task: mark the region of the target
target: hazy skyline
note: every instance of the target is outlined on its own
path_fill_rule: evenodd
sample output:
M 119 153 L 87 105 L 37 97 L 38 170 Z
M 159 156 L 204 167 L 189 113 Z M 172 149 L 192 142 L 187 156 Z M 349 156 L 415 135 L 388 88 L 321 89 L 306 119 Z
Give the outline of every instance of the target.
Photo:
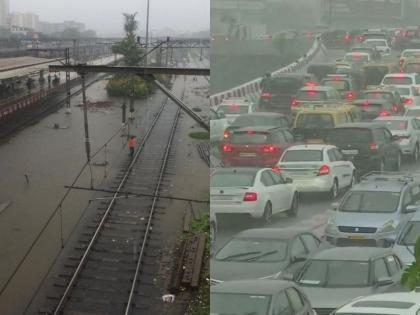
M 123 18 L 122 13 L 131 13 L 138 12 L 137 18 L 140 33 L 144 33 L 146 25 L 146 16 L 147 0 L 74 0 L 70 1 L 64 0 L 12 0 L 10 3 L 10 12 L 31 12 L 39 15 L 41 21 L 52 22 L 62 22 L 65 20 L 72 20 L 84 23 L 88 29 L 96 30 L 98 35 L 115 36 L 123 34 Z M 185 31 L 192 32 L 210 29 L 210 0 L 150 0 L 149 30 L 161 30 L 167 28 L 177 31 Z

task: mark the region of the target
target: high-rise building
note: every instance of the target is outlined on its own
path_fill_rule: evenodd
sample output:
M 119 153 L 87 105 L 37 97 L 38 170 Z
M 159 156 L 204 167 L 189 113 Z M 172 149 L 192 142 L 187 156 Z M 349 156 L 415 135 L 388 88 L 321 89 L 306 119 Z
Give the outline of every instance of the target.
M 9 0 L 0 0 L 0 26 L 4 27 L 8 27 L 9 25 L 8 21 L 9 13 Z
M 11 14 L 10 15 L 10 22 L 11 26 L 28 29 L 36 31 L 38 31 L 40 27 L 39 22 L 39 16 L 35 14 L 31 13 L 20 13 L 16 12 Z

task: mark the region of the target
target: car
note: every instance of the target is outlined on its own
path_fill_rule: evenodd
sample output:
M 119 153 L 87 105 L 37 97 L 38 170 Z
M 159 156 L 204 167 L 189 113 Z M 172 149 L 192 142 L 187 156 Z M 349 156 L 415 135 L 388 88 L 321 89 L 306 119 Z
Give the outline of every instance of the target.
M 420 49 L 406 49 L 402 51 L 399 61 L 400 66 L 404 67 L 403 66 L 404 64 L 406 59 L 414 57 L 420 57 Z
M 381 85 L 390 86 L 410 86 L 414 85 L 418 88 L 420 85 L 420 74 L 412 73 L 392 73 L 384 76 L 382 80 Z
M 393 253 L 391 249 L 377 248 L 372 248 L 368 250 L 362 247 L 353 247 L 341 248 L 337 247 L 324 250 L 315 254 L 307 260 L 294 280 L 301 289 L 306 293 L 318 315 L 326 315 L 330 314 L 338 307 L 354 298 L 375 293 L 382 293 L 397 286 L 400 280 L 403 266 L 399 258 Z M 284 275 L 290 278 L 290 275 Z
M 332 87 L 339 91 L 342 99 L 352 100 L 357 98 L 360 91 L 360 86 L 356 80 L 356 79 L 351 76 L 347 74 L 336 74 L 332 75 L 329 75 L 321 81 L 321 85 L 326 86 Z
M 324 105 L 321 104 L 316 106 L 301 109 L 296 115 L 293 126 L 293 132 L 296 140 L 303 141 L 312 141 L 323 142 L 333 128 L 337 126 L 348 122 L 352 122 L 356 119 L 360 118 L 362 116 L 352 116 L 351 113 L 356 113 L 354 110 L 356 106 L 334 105 L 330 104 Z
M 378 86 L 382 81 L 385 75 L 393 73 L 399 72 L 399 69 L 395 62 L 377 62 L 375 63 L 371 63 L 365 64 L 362 68 L 365 79 L 364 84 L 365 87 L 374 86 Z
M 295 97 L 298 90 L 306 85 L 317 81 L 314 75 L 307 73 L 285 73 L 271 78 L 266 81 L 267 82 L 262 88 L 259 101 L 260 111 L 275 112 L 281 113 L 289 117 L 291 113 L 291 100 Z
M 419 57 L 415 58 L 411 57 L 412 58 L 407 58 L 404 62 L 401 68 L 402 71 L 408 73 L 420 73 L 420 59 Z
M 395 88 L 401 96 L 404 105 L 404 109 L 405 111 L 411 107 L 412 106 L 419 106 L 420 104 L 420 95 L 418 91 L 418 88 L 414 85 L 409 85 L 407 86 L 395 86 Z
M 397 113 L 404 113 L 405 109 L 403 103 L 404 102 L 400 95 L 398 87 L 394 86 L 375 86 L 361 92 L 358 99 L 361 100 L 375 100 L 377 99 L 382 100 L 386 100 L 391 102 L 391 104 L 397 108 Z
M 362 121 L 370 121 L 378 117 L 386 117 L 398 114 L 398 107 L 394 105 L 391 100 L 379 99 L 357 99 L 352 104 L 356 106 L 360 109 L 362 117 Z
M 375 47 L 381 54 L 390 54 L 391 52 L 391 48 L 387 39 L 379 39 L 381 38 L 376 39 L 370 38 L 372 39 L 366 39 L 363 43 L 364 47 L 365 46 Z
M 337 246 L 369 246 L 388 247 L 392 245 L 399 231 L 418 209 L 417 204 L 420 199 L 420 184 L 407 174 L 374 172 L 361 177 L 361 181 L 345 194 L 341 202 L 333 205 L 336 214 L 329 221 L 325 229 L 325 234 L 328 241 Z
M 382 117 L 376 118 L 373 122 L 379 123 L 383 125 L 390 131 L 393 136 L 398 136 L 399 138 L 398 144 L 399 144 L 401 153 L 405 156 L 411 157 L 414 162 L 417 162 L 419 158 L 420 148 L 420 120 L 412 117 L 396 116 L 391 117 Z
M 385 315 L 389 314 L 410 315 L 420 315 L 420 293 L 416 291 L 410 292 L 403 292 L 385 293 L 359 297 L 340 307 L 331 314 L 336 315 L 370 315 L 368 314 L 376 315 L 381 314 Z
M 351 123 L 343 124 L 331 130 L 328 135 L 327 142 L 338 147 L 343 155 L 352 162 L 360 174 L 372 171 L 379 171 L 390 170 L 399 171 L 401 166 L 401 158 L 402 156 L 398 142 L 400 137 L 393 136 L 388 129 L 380 125 L 366 122 L 360 123 Z
M 411 117 L 415 117 L 420 118 L 420 106 L 412 106 L 408 108 L 407 109 L 404 116 Z
M 362 41 L 362 43 L 369 39 L 384 39 L 389 40 L 387 33 L 380 29 L 369 29 L 371 30 L 367 30 L 361 33 Z
M 317 315 L 312 309 L 309 299 L 293 282 L 265 280 L 242 280 L 240 281 L 229 281 L 210 287 L 210 315 L 225 315 L 229 314 L 248 315 L 276 315 L 280 314 L 297 315 Z
M 285 150 L 278 164 L 278 166 L 284 174 L 293 179 L 295 185 L 300 193 L 307 192 L 321 192 L 328 193 L 331 199 L 336 199 L 340 191 L 353 186 L 357 180 L 356 170 L 352 162 L 346 160 L 337 147 L 331 145 L 317 144 L 309 144 L 305 145 L 299 145 L 291 147 Z
M 257 113 L 239 115 L 224 131 L 223 138 L 228 139 L 234 130 L 247 127 L 251 128 L 255 126 L 270 126 L 284 128 L 289 128 L 290 124 L 288 117 L 282 114 L 278 113 L 259 112 Z
M 336 73 L 335 63 L 313 63 L 309 65 L 308 66 L 306 72 L 312 74 L 316 77 L 317 81 L 321 81 L 326 75 Z
M 211 268 L 211 284 L 219 283 L 224 281 L 254 279 L 278 279 L 283 272 L 292 273 L 296 272 L 303 264 L 308 257 L 324 249 L 331 247 L 327 242 L 323 241 L 310 231 L 288 228 L 260 228 L 244 230 L 232 237 L 212 258 L 210 262 Z
M 284 150 L 295 143 L 294 137 L 288 128 L 268 126 L 254 126 L 237 129 L 230 132 L 230 136 L 221 143 L 221 158 L 225 166 L 251 166 L 272 167 L 277 163 Z
M 252 113 L 258 111 L 258 106 L 248 99 L 246 98 L 234 98 L 228 99 L 223 100 L 221 104 L 216 107 L 216 111 L 219 115 L 223 114 L 227 120 L 229 124 L 231 123 L 240 115 L 248 113 Z
M 252 218 L 260 220 L 262 224 L 266 224 L 270 223 L 274 214 L 285 212 L 292 217 L 297 215 L 299 204 L 299 194 L 291 179 L 283 176 L 281 173 L 271 168 L 226 168 L 215 169 L 210 178 L 210 210 L 217 214 L 225 214 L 246 215 Z
M 218 230 L 217 218 L 215 214 L 212 212 L 210 212 L 210 222 L 209 231 L 211 246 L 215 246 L 214 245 L 216 241 Z
M 415 253 L 414 249 L 416 242 L 420 235 L 420 212 L 415 212 L 413 216 L 408 221 L 400 231 L 396 238 L 393 248 L 394 252 L 402 259 L 403 263 L 407 266 L 411 265 L 415 260 Z
M 210 142 L 214 143 L 215 142 L 219 142 L 223 140 L 224 132 L 228 126 L 228 122 L 226 118 L 224 113 L 222 111 L 216 112 L 215 110 L 211 109 L 210 110 Z
M 341 95 L 338 90 L 330 86 L 315 85 L 313 86 L 306 86 L 300 89 L 297 93 L 295 98 L 291 101 L 291 106 L 295 108 L 298 107 L 301 102 L 308 102 L 317 101 L 315 102 L 324 101 L 341 101 Z
M 377 60 L 381 59 L 381 55 L 379 51 L 378 51 L 376 47 L 364 46 L 359 46 L 357 47 L 353 47 L 351 50 L 351 52 L 360 52 L 367 53 L 371 55 L 371 60 Z
M 361 52 L 349 52 L 344 55 L 343 61 L 347 62 L 353 65 L 357 68 L 362 68 L 360 67 L 364 64 L 372 61 L 372 57 L 369 53 Z

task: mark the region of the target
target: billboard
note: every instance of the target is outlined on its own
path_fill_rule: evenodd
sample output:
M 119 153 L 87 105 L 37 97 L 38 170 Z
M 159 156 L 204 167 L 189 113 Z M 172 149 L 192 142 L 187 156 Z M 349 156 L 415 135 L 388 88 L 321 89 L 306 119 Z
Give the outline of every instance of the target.
M 321 0 L 321 9 L 324 16 L 331 14 L 335 19 L 342 17 L 377 18 L 402 18 L 403 8 L 402 0 Z

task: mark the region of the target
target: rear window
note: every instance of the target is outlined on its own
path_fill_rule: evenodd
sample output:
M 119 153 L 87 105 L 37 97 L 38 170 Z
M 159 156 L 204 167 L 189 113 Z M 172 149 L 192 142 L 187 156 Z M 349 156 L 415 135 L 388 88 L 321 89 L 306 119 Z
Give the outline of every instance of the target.
M 285 78 L 276 78 L 269 81 L 268 81 L 266 86 L 264 87 L 263 92 L 283 93 L 286 94 L 295 94 L 302 86 L 300 80 L 293 78 L 289 78 L 283 77 Z
M 384 84 L 403 85 L 409 85 L 413 84 L 413 80 L 409 77 L 399 76 L 391 76 L 384 78 L 383 83 Z
M 320 150 L 287 150 L 282 159 L 282 162 L 314 162 L 323 161 L 322 151 Z
M 305 101 L 319 101 L 326 100 L 327 98 L 327 93 L 324 91 L 318 91 L 312 90 L 314 91 L 300 91 L 298 92 L 296 97 L 298 100 Z
M 331 114 L 313 114 L 305 113 L 299 115 L 297 121 L 296 127 L 299 128 L 333 128 L 334 126 L 333 118 Z
M 221 112 L 225 114 L 244 114 L 248 113 L 249 107 L 250 106 L 244 105 L 232 104 L 230 105 L 221 105 L 217 108 L 217 112 Z
M 361 99 L 372 99 L 389 100 L 393 100 L 393 96 L 391 93 L 381 92 L 365 92 L 361 97 Z
M 354 62 L 358 63 L 361 62 L 365 62 L 369 61 L 369 56 L 365 54 L 354 52 L 356 53 L 349 54 L 344 57 L 344 60 L 347 62 Z
M 348 212 L 371 213 L 392 213 L 397 211 L 398 206 L 400 198 L 400 193 L 396 192 L 382 191 L 352 191 L 346 198 L 343 202 L 340 207 L 340 212 Z
M 250 131 L 248 132 L 234 132 L 231 137 L 230 142 L 233 144 L 262 144 L 267 143 L 269 136 L 268 134 L 264 133 L 257 133 Z
M 230 171 L 232 172 L 222 172 L 213 174 L 210 178 L 210 187 L 252 187 L 255 180 L 256 174 L 255 172 L 236 172 Z
M 420 57 L 420 51 L 409 51 L 407 52 L 403 52 L 402 57 L 406 58 L 409 57 Z
M 347 81 L 339 80 L 324 80 L 322 84 L 325 86 L 328 86 L 333 87 L 338 90 L 342 90 L 346 91 L 349 90 L 349 84 Z
M 376 120 L 375 122 L 385 126 L 390 130 L 398 131 L 399 130 L 406 130 L 407 128 L 408 122 L 404 120 Z
M 362 142 L 360 143 L 371 142 L 372 140 L 372 135 L 371 130 L 367 129 L 357 128 L 339 128 L 331 131 L 329 135 L 329 140 L 333 143 L 339 144 L 344 143 L 357 143 Z
M 405 96 L 410 95 L 410 89 L 408 88 L 398 87 L 400 88 L 396 88 L 396 89 L 400 95 Z
M 271 116 L 240 116 L 231 124 L 234 126 L 242 127 L 253 126 L 285 126 L 287 125 L 286 120 L 281 117 Z
M 405 72 L 410 72 L 410 73 L 414 72 L 415 73 L 419 73 L 420 71 L 420 63 L 411 63 L 407 65 L 405 70 L 407 71 Z

